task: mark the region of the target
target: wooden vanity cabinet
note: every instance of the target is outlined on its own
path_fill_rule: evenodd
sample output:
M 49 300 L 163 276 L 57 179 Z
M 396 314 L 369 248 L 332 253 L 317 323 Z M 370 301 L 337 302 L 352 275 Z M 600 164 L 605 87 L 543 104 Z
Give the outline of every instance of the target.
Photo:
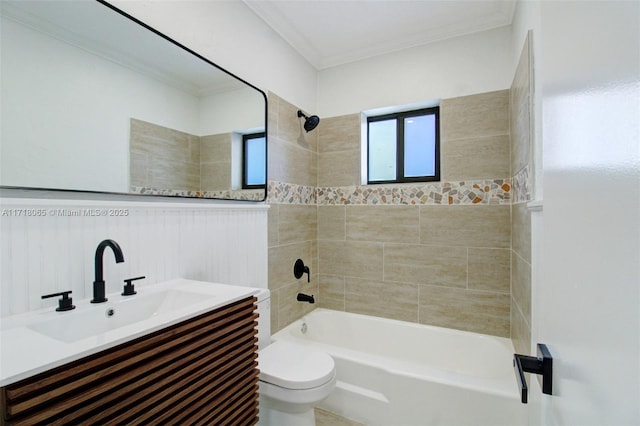
M 136 425 L 254 425 L 258 419 L 257 314 L 255 310 L 255 298 L 251 297 L 214 310 L 189 320 L 7 386 L 1 389 L 2 423 L 9 425 L 67 424 Z

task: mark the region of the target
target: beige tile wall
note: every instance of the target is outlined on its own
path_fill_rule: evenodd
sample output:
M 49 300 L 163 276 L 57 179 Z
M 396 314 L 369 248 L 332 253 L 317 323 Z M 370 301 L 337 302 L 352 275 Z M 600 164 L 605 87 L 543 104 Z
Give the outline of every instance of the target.
M 196 191 L 200 189 L 200 137 L 139 120 L 131 119 L 130 138 L 130 170 L 131 186 L 181 190 Z
M 231 133 L 205 136 L 200 137 L 136 119 L 131 119 L 130 142 L 130 162 L 131 186 L 179 191 L 231 191 Z
M 303 120 L 297 117 L 298 108 L 285 100 L 270 92 L 268 98 L 268 180 L 291 183 L 306 186 L 317 186 L 317 130 L 309 133 L 302 128 Z
M 513 235 L 511 205 L 352 205 L 347 200 L 341 205 L 329 205 L 273 203 L 269 215 L 269 283 L 276 309 L 272 309 L 273 333 L 315 307 L 294 301 L 298 291 L 315 294 L 322 307 L 505 336 L 529 326 L 514 315 L 512 306 L 516 300 L 526 306 L 526 291 L 512 294 L 512 271 L 527 277 L 527 262 L 516 260 L 512 246 L 527 247 L 527 238 L 520 229 L 527 229 L 526 216 L 514 209 L 517 233 Z M 297 108 L 273 94 L 269 94 L 269 176 L 271 180 L 311 187 L 335 187 L 358 186 L 360 179 L 360 114 L 322 118 L 316 131 L 306 134 L 296 116 Z M 510 91 L 505 90 L 445 100 L 441 104 L 441 140 L 443 180 L 503 179 L 511 176 Z M 311 266 L 312 278 L 311 284 L 294 279 L 292 271 L 293 262 L 299 257 Z
M 509 336 L 510 310 L 510 209 L 509 205 L 463 206 L 348 206 L 318 206 L 318 251 L 320 275 L 320 306 L 328 308 L 505 336 Z
M 323 118 L 318 128 L 318 151 L 319 155 L 318 166 L 318 187 L 325 187 L 351 186 L 360 184 L 360 164 L 361 160 L 360 153 L 361 137 L 360 114 L 350 114 L 350 115 L 328 118 Z
M 275 202 L 272 193 L 268 218 L 269 271 L 268 280 L 272 303 L 271 314 L 272 334 L 318 306 L 296 301 L 297 292 L 312 294 L 317 298 L 319 294 L 318 289 L 317 237 L 317 207 L 315 203 L 305 204 L 292 204 Z M 273 181 L 286 182 L 304 186 L 316 186 L 317 176 L 317 131 L 306 133 L 302 127 L 302 120 L 297 117 L 298 108 L 273 93 L 268 94 L 268 137 L 269 151 L 268 178 Z M 293 276 L 293 264 L 299 257 L 310 269 L 311 282 L 307 284 L 306 275 L 300 281 Z
M 231 133 L 224 134 L 204 136 L 200 138 L 200 163 L 201 185 L 201 191 L 206 191 L 227 190 L 231 188 Z
M 509 205 L 349 205 L 319 205 L 317 213 L 320 306 L 328 308 L 505 336 L 510 336 L 510 310 L 511 234 Z M 441 101 L 441 139 L 443 180 L 495 179 L 509 177 L 509 91 L 505 90 Z M 318 144 L 319 159 L 318 186 L 351 186 L 360 184 L 360 114 L 323 119 L 319 127 Z
M 511 337 L 517 352 L 523 354 L 530 354 L 531 322 L 531 218 L 526 203 L 529 198 L 525 196 L 522 202 L 512 204 L 511 281 Z M 514 176 L 527 166 L 532 170 L 531 145 L 531 70 L 531 62 L 530 37 L 526 38 L 510 92 L 511 126 L 511 175 Z
M 503 90 L 494 92 L 442 100 L 440 109 L 441 131 L 441 159 L 442 179 L 446 181 L 460 181 L 478 179 L 490 179 L 510 177 L 509 170 L 510 141 L 509 132 L 509 90 Z

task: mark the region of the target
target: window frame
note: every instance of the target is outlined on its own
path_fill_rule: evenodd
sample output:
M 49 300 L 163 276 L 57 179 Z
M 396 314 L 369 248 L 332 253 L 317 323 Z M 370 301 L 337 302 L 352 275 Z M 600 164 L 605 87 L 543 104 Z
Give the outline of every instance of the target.
M 247 184 L 248 161 L 248 157 L 247 142 L 252 139 L 265 138 L 265 154 L 266 152 L 266 132 L 257 132 L 255 133 L 242 134 L 242 189 L 264 189 L 266 186 L 266 169 L 265 172 L 265 183 L 256 185 L 252 184 L 252 185 Z
M 427 182 L 435 182 L 440 181 L 440 143 L 439 106 L 399 112 L 367 117 L 367 157 L 366 161 L 367 169 L 367 184 L 389 184 L 404 183 Z M 426 116 L 429 115 L 435 115 L 435 137 L 434 158 L 435 164 L 433 176 L 424 176 L 408 177 L 404 176 L 404 119 L 409 117 Z M 370 180 L 370 139 L 369 125 L 373 122 L 386 121 L 396 119 L 396 179 L 392 180 Z

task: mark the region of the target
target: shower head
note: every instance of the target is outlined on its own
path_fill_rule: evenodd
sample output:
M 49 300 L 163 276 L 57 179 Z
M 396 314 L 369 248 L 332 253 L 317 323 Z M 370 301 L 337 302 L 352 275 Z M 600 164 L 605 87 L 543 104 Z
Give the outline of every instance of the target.
M 316 115 L 307 116 L 300 110 L 298 110 L 297 115 L 300 119 L 300 117 L 304 117 L 305 118 L 304 129 L 308 132 L 309 132 L 316 128 L 320 121 L 319 117 Z

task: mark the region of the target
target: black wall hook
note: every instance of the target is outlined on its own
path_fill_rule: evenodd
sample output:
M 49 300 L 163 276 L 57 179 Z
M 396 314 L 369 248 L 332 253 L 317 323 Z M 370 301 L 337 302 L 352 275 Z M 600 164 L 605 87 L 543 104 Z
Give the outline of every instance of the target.
M 296 279 L 300 279 L 303 275 L 305 273 L 307 274 L 308 278 L 308 282 L 310 282 L 310 272 L 309 267 L 304 265 L 304 263 L 301 259 L 297 259 L 294 264 L 293 272 Z
M 537 347 L 538 357 L 515 354 L 513 362 L 521 396 L 521 403 L 528 403 L 528 388 L 524 374 L 526 372 L 542 375 L 542 390 L 544 394 L 552 395 L 552 381 L 553 359 L 546 345 L 538 343 Z

